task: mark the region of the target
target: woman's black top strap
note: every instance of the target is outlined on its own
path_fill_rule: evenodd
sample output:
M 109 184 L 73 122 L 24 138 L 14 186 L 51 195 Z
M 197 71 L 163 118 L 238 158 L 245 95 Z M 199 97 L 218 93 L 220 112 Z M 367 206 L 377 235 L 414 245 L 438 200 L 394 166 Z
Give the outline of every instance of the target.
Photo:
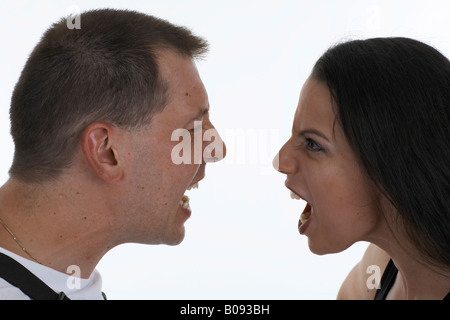
M 377 289 L 374 300 L 385 300 L 387 295 L 391 289 L 395 281 L 398 271 L 398 270 L 391 259 L 386 267 L 381 280 L 380 289 Z M 443 300 L 450 300 L 450 291 L 444 298 Z
M 375 300 L 385 300 L 387 295 L 395 281 L 398 271 L 393 262 L 392 259 L 390 259 L 381 279 L 380 288 L 381 289 L 377 289 L 374 299 Z

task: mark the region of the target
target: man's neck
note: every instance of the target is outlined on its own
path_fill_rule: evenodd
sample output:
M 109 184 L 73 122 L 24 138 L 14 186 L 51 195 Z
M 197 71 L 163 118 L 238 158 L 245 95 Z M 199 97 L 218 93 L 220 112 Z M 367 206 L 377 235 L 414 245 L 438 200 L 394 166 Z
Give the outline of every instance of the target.
M 31 185 L 11 179 L 0 189 L 0 218 L 6 227 L 0 226 L 0 246 L 23 257 L 40 263 L 61 272 L 66 272 L 69 265 L 76 265 L 81 268 L 81 278 L 88 278 L 103 255 L 116 244 L 111 237 L 114 232 L 110 222 L 95 198 L 97 195 L 89 190 L 74 187 L 74 184 L 55 182 L 37 185 Z

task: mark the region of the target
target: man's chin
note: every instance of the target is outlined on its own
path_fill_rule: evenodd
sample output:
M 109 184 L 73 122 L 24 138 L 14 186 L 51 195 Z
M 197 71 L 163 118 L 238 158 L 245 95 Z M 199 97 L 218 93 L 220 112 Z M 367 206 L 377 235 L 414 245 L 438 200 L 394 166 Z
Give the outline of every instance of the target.
M 180 239 L 180 240 L 172 242 L 169 242 L 165 243 L 166 245 L 171 246 L 176 246 L 182 243 L 183 241 L 183 239 Z
M 165 238 L 160 244 L 164 244 L 170 246 L 176 246 L 180 244 L 184 239 L 185 235 L 185 230 L 184 226 L 180 226 L 178 231 L 172 233 Z

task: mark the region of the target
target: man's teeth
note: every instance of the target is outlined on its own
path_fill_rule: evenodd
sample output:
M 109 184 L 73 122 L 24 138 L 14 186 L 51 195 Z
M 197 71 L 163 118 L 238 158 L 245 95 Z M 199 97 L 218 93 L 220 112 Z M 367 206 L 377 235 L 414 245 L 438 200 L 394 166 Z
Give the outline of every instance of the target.
M 183 208 L 187 209 L 191 209 L 190 208 L 189 200 L 190 200 L 188 196 L 184 195 L 183 196 L 180 201 L 180 204 Z M 198 182 L 188 187 L 187 190 L 196 189 L 198 189 L 199 184 Z
M 198 181 L 197 183 L 194 184 L 187 188 L 188 191 L 192 189 L 198 189 L 199 185 Z
M 292 199 L 300 200 L 301 198 L 293 192 L 291 191 L 290 195 Z
M 185 195 L 184 194 L 180 201 L 180 205 L 184 208 L 188 209 L 190 208 L 189 201 L 189 197 Z

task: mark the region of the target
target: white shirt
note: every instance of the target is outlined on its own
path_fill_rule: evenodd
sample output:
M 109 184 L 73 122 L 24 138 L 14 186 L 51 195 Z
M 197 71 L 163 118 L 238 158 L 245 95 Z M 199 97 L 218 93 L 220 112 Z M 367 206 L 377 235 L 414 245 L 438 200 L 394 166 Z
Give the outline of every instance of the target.
M 101 290 L 102 284 L 102 280 L 99 273 L 96 269 L 88 279 L 75 279 L 73 275 L 60 272 L 40 264 L 17 255 L 7 250 L 0 247 L 0 252 L 12 258 L 21 264 L 44 282 L 57 293 L 63 292 L 72 300 L 104 300 Z M 31 299 L 19 289 L 13 286 L 0 277 L 0 300 L 29 300 Z

